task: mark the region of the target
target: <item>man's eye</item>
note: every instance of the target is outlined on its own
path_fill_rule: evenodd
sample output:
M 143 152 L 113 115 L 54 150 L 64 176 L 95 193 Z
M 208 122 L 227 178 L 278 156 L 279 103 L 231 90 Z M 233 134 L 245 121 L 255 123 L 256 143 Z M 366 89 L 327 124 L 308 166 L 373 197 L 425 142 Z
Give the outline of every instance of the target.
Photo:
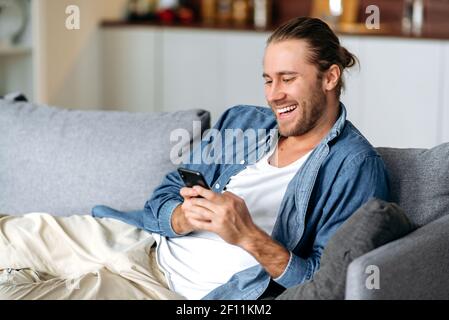
M 287 83 L 293 80 L 295 78 L 284 78 L 283 81 L 285 83 Z
M 272 80 L 265 80 L 265 85 L 271 84 L 272 82 Z

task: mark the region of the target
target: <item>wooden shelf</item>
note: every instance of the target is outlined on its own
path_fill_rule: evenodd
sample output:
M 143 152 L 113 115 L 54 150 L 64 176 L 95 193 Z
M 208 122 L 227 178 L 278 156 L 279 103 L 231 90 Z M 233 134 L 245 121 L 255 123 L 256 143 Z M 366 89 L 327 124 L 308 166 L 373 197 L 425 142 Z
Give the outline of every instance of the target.
M 343 25 L 335 30 L 337 34 L 345 35 L 364 36 L 371 36 L 394 37 L 420 39 L 426 39 L 449 40 L 449 29 L 446 24 L 433 25 L 432 28 L 425 26 L 421 34 L 417 35 L 403 32 L 399 23 L 391 23 L 381 24 L 380 29 L 378 30 L 370 30 L 366 28 L 364 24 L 358 23 L 357 24 L 347 25 Z M 207 30 L 238 31 L 271 32 L 277 27 L 275 26 L 269 27 L 265 29 L 257 29 L 252 26 L 217 25 L 209 25 L 196 22 L 188 24 L 174 23 L 166 24 L 153 21 L 131 22 L 116 20 L 107 20 L 102 22 L 101 26 L 105 28 L 138 27 L 150 27 L 196 29 Z
M 335 30 L 338 34 L 360 36 L 376 36 L 421 39 L 449 40 L 449 0 L 425 0 L 424 7 L 423 28 L 421 34 L 415 34 L 404 32 L 401 26 L 404 4 L 404 0 L 356 0 L 358 8 L 354 8 L 354 14 L 348 14 L 353 18 L 342 21 L 351 23 L 339 27 Z M 189 24 L 175 23 L 165 24 L 155 21 L 142 21 L 138 22 L 116 21 L 104 21 L 101 26 L 110 28 L 117 27 L 146 26 L 168 28 L 188 28 L 209 30 L 270 32 L 279 25 L 295 17 L 304 16 L 321 16 L 316 10 L 315 5 L 318 1 L 314 2 L 311 0 L 273 0 L 272 15 L 272 20 L 274 25 L 262 30 L 256 29 L 251 25 L 245 26 L 223 25 L 206 25 L 200 22 L 194 22 Z M 369 6 L 375 4 L 381 12 L 381 25 L 379 30 L 370 30 L 366 28 L 365 21 L 368 16 L 365 9 Z M 196 17 L 198 20 L 201 4 L 201 0 L 184 0 L 196 13 Z
M 144 21 L 132 22 L 120 20 L 106 20 L 101 23 L 101 26 L 106 28 L 127 27 L 155 27 L 168 28 L 201 29 L 205 30 L 209 29 L 212 30 L 235 31 L 247 31 L 264 32 L 271 31 L 275 28 L 258 29 L 251 25 L 243 25 L 221 24 L 207 24 L 199 22 L 183 23 L 179 23 L 175 22 L 171 23 L 163 23 L 155 21 Z

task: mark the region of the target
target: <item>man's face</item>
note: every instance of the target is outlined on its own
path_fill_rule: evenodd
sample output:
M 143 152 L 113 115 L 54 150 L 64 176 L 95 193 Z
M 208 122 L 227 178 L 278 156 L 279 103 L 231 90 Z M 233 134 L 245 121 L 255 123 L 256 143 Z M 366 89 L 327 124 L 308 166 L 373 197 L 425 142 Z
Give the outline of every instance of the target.
M 318 78 L 318 69 L 307 61 L 308 46 L 306 42 L 302 40 L 288 40 L 270 44 L 265 51 L 264 64 L 265 94 L 268 103 L 272 109 L 276 116 L 279 127 L 279 131 L 282 136 L 301 136 L 313 129 L 326 111 L 326 107 L 327 101 L 325 93 L 322 87 L 322 80 Z

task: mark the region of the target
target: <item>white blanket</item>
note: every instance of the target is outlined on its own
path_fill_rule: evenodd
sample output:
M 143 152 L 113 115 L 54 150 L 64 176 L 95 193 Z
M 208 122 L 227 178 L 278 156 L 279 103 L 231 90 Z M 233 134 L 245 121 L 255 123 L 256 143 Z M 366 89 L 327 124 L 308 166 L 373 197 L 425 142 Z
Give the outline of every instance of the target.
M 169 290 L 166 284 L 164 276 L 159 270 L 153 249 L 154 239 L 150 234 L 119 221 L 110 219 L 98 219 L 88 216 L 55 217 L 45 213 L 32 213 L 20 217 L 6 216 L 0 217 L 0 299 L 182 299 L 183 297 Z

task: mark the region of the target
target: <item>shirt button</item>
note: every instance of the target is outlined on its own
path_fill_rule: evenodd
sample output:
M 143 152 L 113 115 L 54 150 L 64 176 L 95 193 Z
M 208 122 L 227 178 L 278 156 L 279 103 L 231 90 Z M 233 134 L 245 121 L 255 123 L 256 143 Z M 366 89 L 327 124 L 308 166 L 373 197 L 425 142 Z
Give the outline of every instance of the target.
M 217 183 L 215 186 L 216 189 L 219 189 L 220 187 L 221 186 Z

